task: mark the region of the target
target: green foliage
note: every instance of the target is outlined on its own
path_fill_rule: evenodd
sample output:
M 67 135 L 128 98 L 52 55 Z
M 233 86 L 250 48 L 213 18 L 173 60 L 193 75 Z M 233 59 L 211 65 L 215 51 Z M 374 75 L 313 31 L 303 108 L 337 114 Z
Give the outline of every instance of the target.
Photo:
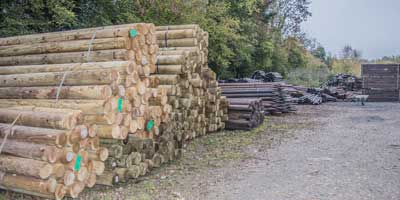
M 0 37 L 33 33 L 46 32 L 107 25 L 140 22 L 151 22 L 157 25 L 189 24 L 196 23 L 209 32 L 209 66 L 222 78 L 245 77 L 258 68 L 267 71 L 276 71 L 285 75 L 294 69 L 307 68 L 308 61 L 307 52 L 301 43 L 296 38 L 300 31 L 300 23 L 306 20 L 311 14 L 308 10 L 309 0 L 190 0 L 60 0 L 1 0 L 0 5 L 1 9 L 0 16 Z M 316 56 L 321 58 L 323 54 L 321 50 Z
M 400 56 L 385 56 L 379 59 L 369 61 L 372 63 L 383 64 L 399 64 L 400 62 Z
M 319 59 L 315 57 L 311 54 L 307 53 L 305 56 L 307 61 L 307 63 L 306 67 L 301 68 L 297 68 L 291 71 L 288 75 L 288 82 L 297 85 L 303 85 L 309 87 L 318 87 L 328 80 L 331 73 L 327 65 L 324 63 Z
M 6 36 L 26 34 L 40 32 L 45 32 L 69 29 L 75 26 L 77 22 L 76 19 L 76 15 L 72 10 L 75 5 L 73 1 L 45 0 L 21 0 L 17 1 L 13 0 L 2 0 L 0 3 L 1 12 L 0 13 L 0 36 Z
M 319 45 L 315 50 L 311 51 L 312 55 L 324 62 L 326 62 L 327 58 L 327 55 L 324 47 L 320 45 Z

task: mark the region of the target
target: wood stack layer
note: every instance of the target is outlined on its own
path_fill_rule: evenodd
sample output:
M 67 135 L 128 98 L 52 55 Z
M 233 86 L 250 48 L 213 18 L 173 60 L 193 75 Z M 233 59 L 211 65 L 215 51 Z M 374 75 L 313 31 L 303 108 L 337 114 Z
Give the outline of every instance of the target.
M 399 94 L 400 87 L 399 83 L 400 83 L 400 64 L 362 64 L 362 84 L 363 94 L 369 95 L 368 101 L 377 102 L 398 102 L 400 99 L 400 92 Z
M 262 100 L 258 98 L 232 98 L 234 99 L 229 99 L 229 103 L 228 112 L 229 119 L 226 124 L 226 129 L 231 130 L 250 130 L 257 127 L 264 122 L 264 108 Z
M 77 197 L 85 187 L 92 187 L 95 183 L 107 182 L 107 177 L 120 173 L 121 168 L 127 170 L 129 166 L 136 165 L 142 175 L 147 171 L 145 162 L 147 158 L 153 159 L 154 155 L 133 153 L 132 144 L 136 141 L 151 141 L 159 132 L 159 125 L 168 119 L 170 107 L 167 103 L 167 90 L 158 87 L 159 79 L 148 76 L 155 71 L 156 56 L 158 50 L 154 24 L 131 24 L 114 26 L 4 38 L 0 39 L 0 132 L 2 140 L 10 130 L 10 125 L 17 117 L 17 122 L 7 140 L 0 156 L 1 188 L 43 197 L 61 199 L 65 196 Z M 106 164 L 116 157 L 115 143 L 124 144 L 123 155 L 130 155 L 124 161 L 131 160 L 130 165 L 117 164 L 117 168 L 109 168 Z M 59 86 L 63 79 L 63 86 Z M 155 149 L 154 145 L 149 149 Z M 101 176 L 105 170 L 105 176 Z
M 220 86 L 222 89 L 222 95 L 226 96 L 228 99 L 239 98 L 258 98 L 262 99 L 264 108 L 265 114 L 278 114 L 287 113 L 291 112 L 295 110 L 294 103 L 289 102 L 288 97 L 289 96 L 283 84 L 278 83 L 221 83 Z
M 118 182 L 124 182 L 131 178 L 136 178 L 144 174 L 152 168 L 179 157 L 186 142 L 198 136 L 224 128 L 223 119 L 227 120 L 227 110 L 220 108 L 221 91 L 216 80 L 216 74 L 208 68 L 207 58 L 208 34 L 200 29 L 197 25 L 184 25 L 180 26 L 157 27 L 156 35 L 158 45 L 162 47 L 158 53 L 155 69 L 149 78 L 157 80 L 157 89 L 166 93 L 162 97 L 151 100 L 150 104 L 162 105 L 162 119 L 156 125 L 160 125 L 155 134 L 143 136 L 131 135 L 123 141 L 107 140 L 101 140 L 102 145 L 110 146 L 110 158 L 106 162 L 106 169 L 113 169 L 105 172 L 98 183 L 111 186 Z
M 222 129 L 226 126 L 223 119 L 227 120 L 227 113 L 220 107 L 221 99 L 221 91 L 216 80 L 216 75 L 208 66 L 208 33 L 204 31 L 197 25 L 180 25 L 178 26 L 161 26 L 157 27 L 157 35 L 158 43 L 161 48 L 159 52 L 156 73 L 152 75 L 160 79 L 160 87 L 164 88 L 168 88 L 168 101 L 172 107 L 172 111 L 170 115 L 170 122 L 162 124 L 162 135 L 157 142 L 160 146 L 168 147 L 169 150 L 159 154 L 165 162 L 180 154 L 180 148 L 184 147 L 187 142 L 199 136 Z

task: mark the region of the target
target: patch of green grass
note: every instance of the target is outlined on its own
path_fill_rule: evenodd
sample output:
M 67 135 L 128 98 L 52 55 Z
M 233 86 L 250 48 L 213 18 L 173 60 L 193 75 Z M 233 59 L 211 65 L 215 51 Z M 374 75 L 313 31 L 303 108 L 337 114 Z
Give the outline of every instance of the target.
M 249 157 L 243 149 L 254 143 L 255 139 L 262 133 L 266 132 L 269 123 L 266 119 L 262 125 L 255 129 L 250 131 L 224 131 L 208 135 L 204 137 L 199 138 L 194 141 L 188 146 L 186 158 L 181 161 L 186 165 L 188 165 L 192 168 L 213 167 L 220 167 L 224 165 L 225 161 L 230 161 L 244 159 Z M 203 151 L 199 151 L 200 148 Z
M 145 189 L 147 191 L 152 191 L 156 189 L 156 187 L 153 182 L 149 181 L 144 181 L 142 185 L 143 185 L 143 189 Z

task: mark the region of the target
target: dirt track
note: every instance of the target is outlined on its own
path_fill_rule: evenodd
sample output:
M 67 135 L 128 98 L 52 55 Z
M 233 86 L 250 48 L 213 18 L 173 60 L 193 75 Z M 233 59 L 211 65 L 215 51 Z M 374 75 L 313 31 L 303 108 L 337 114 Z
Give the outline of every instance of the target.
M 374 104 L 370 103 L 363 107 L 350 103 L 336 103 L 319 106 L 300 106 L 297 114 L 293 114 L 280 117 L 270 117 L 262 127 L 251 132 L 222 132 L 197 139 L 189 145 L 187 151 L 182 159 L 154 171 L 151 175 L 138 180 L 123 184 L 116 188 L 97 187 L 83 194 L 81 199 L 184 199 L 188 200 L 197 199 L 213 199 L 292 200 L 400 200 L 400 104 Z M 6 194 L 2 197 L 16 199 L 16 196 Z

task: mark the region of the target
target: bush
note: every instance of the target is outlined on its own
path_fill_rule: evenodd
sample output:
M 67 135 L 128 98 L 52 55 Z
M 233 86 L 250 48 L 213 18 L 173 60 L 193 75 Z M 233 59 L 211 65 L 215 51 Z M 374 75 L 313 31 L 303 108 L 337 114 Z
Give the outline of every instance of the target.
M 303 85 L 309 87 L 319 87 L 328 80 L 331 73 L 327 65 L 321 62 L 321 61 L 310 54 L 306 55 L 307 66 L 303 68 L 297 68 L 290 71 L 287 76 L 288 83 L 290 83 L 296 85 Z

